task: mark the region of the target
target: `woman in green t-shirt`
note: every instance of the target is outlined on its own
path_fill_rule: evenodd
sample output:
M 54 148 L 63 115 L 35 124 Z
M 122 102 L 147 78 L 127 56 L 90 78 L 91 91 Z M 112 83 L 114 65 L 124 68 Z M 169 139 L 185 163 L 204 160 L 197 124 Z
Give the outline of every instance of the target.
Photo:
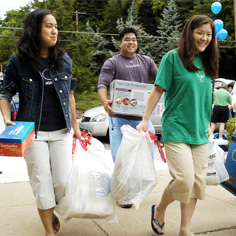
M 211 80 L 217 78 L 219 66 L 219 54 L 213 21 L 205 15 L 195 15 L 187 21 L 182 32 L 178 49 L 169 51 L 162 59 L 156 78 L 155 84 L 148 100 L 145 113 L 142 121 L 137 127 L 137 129 L 147 131 L 149 118 L 152 111 L 157 104 L 164 90 L 165 92 L 165 109 L 162 119 L 162 132 L 169 169 L 172 179 L 164 191 L 162 197 L 161 202 L 156 206 L 152 205 L 152 213 L 151 224 L 153 231 L 157 234 L 164 234 L 164 219 L 167 206 L 175 200 L 180 201 L 181 213 L 181 222 L 179 236 L 192 236 L 193 234 L 190 230 L 190 222 L 198 199 L 204 199 L 205 195 L 207 163 L 208 149 L 208 135 L 212 133 L 210 129 L 211 107 L 211 97 L 212 91 L 211 84 Z

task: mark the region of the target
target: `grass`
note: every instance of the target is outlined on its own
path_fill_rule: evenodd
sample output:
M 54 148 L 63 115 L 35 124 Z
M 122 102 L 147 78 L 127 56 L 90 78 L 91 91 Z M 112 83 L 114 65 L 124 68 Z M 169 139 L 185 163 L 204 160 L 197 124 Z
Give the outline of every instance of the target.
M 98 96 L 97 92 L 84 92 L 81 94 L 76 93 L 74 94 L 76 102 L 76 107 L 79 111 L 84 112 L 89 109 L 94 107 L 101 106 L 102 104 Z

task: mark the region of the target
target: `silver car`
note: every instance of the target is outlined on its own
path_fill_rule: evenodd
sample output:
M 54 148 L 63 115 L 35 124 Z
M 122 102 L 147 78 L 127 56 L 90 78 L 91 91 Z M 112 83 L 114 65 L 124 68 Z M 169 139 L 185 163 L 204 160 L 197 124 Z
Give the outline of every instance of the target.
M 79 121 L 79 126 L 81 131 L 85 130 L 86 132 L 90 132 L 95 136 L 99 136 L 103 137 L 108 136 L 108 115 L 103 106 L 99 106 L 88 110 L 84 113 Z M 157 116 L 154 116 L 150 118 L 154 126 L 156 134 L 160 135 L 162 131 L 162 127 L 161 122 L 162 114 L 164 110 L 164 96 L 162 96 L 157 106 Z

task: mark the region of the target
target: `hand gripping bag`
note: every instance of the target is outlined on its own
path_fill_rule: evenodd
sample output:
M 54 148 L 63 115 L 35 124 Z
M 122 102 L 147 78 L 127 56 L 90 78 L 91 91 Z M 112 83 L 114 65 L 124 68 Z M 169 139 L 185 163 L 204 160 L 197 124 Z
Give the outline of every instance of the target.
M 153 161 L 151 155 L 152 145 L 153 141 L 150 137 L 149 132 L 138 131 L 134 129 L 128 125 L 124 125 L 120 128 L 123 135 L 121 143 L 119 148 L 117 154 L 114 170 L 112 177 L 111 184 L 111 190 L 112 196 L 117 203 L 122 204 L 134 204 L 137 210 L 144 199 L 153 189 L 157 183 L 157 179 Z
M 73 157 L 73 163 L 71 172 L 67 184 L 64 197 L 60 201 L 55 209 L 61 218 L 66 222 L 73 218 L 105 219 L 109 221 L 117 222 L 117 217 L 115 213 L 115 205 L 111 195 L 110 187 L 111 177 L 113 171 L 114 165 L 111 157 L 106 154 L 104 146 L 99 140 L 92 138 L 86 141 L 83 136 L 81 141 L 76 140 L 76 145 Z

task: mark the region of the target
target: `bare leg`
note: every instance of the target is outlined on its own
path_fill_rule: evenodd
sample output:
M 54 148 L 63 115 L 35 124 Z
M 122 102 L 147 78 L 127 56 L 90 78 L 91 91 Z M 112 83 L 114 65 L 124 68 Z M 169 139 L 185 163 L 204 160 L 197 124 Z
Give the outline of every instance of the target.
M 211 123 L 211 129 L 213 133 L 214 133 L 216 125 L 216 123 Z
M 45 235 L 48 236 L 53 236 L 55 235 L 53 225 L 53 217 L 54 213 L 53 212 L 53 208 L 46 210 L 44 210 L 38 209 L 39 214 L 45 230 Z
M 225 124 L 224 123 L 220 123 L 219 134 L 219 138 L 222 138 L 224 130 Z
M 154 218 L 162 225 L 164 221 L 165 216 L 165 212 L 168 205 L 174 201 L 174 200 L 171 195 L 167 194 L 166 190 L 164 190 L 161 200 L 161 202 L 155 207 Z M 164 233 L 164 228 L 160 229 L 161 228 L 157 226 L 153 220 L 153 225 L 157 230 L 160 233 Z
M 193 236 L 193 234 L 190 230 L 190 223 L 192 218 L 193 212 L 194 212 L 197 201 L 197 199 L 196 198 L 192 198 L 188 204 L 182 203 L 180 203 L 181 209 L 181 222 L 179 236 Z

